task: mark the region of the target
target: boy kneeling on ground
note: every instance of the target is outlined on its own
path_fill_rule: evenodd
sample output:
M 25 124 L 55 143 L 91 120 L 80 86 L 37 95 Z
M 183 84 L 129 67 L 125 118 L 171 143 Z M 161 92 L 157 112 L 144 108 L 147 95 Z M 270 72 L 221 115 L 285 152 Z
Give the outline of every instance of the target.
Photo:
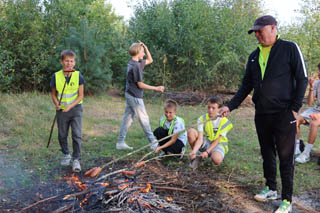
M 154 130 L 155 137 L 159 140 L 169 135 L 180 132 L 185 129 L 185 125 L 184 120 L 180 117 L 176 116 L 177 110 L 178 105 L 176 101 L 169 99 L 164 103 L 164 109 L 165 113 L 160 119 L 160 127 Z M 159 144 L 155 150 L 156 153 L 162 150 L 166 154 L 184 154 L 187 141 L 187 135 L 185 131 L 181 133 L 173 135 L 172 137 L 165 140 L 159 142 Z
M 188 141 L 192 149 L 189 155 L 191 162 L 190 167 L 193 169 L 197 169 L 199 162 L 199 158 L 197 158 L 197 154 L 202 151 L 201 155 L 202 159 L 210 157 L 212 161 L 215 165 L 220 165 L 224 159 L 225 155 L 228 151 L 228 141 L 227 134 L 233 127 L 232 123 L 225 117 L 221 118 L 218 113 L 223 103 L 222 99 L 216 96 L 209 99 L 207 105 L 207 113 L 199 117 L 198 122 L 201 125 L 198 125 L 198 131 L 192 128 L 188 130 Z M 204 120 L 206 122 L 203 124 Z

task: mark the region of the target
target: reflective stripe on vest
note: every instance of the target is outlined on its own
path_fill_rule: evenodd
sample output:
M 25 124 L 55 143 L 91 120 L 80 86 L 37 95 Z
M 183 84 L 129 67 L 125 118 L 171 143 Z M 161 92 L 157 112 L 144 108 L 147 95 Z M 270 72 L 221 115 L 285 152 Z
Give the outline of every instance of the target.
M 221 134 L 225 132 L 229 132 L 233 127 L 232 123 L 225 117 L 221 118 L 221 120 L 218 126 L 218 129 L 215 135 L 215 132 L 214 134 L 212 122 L 209 117 L 208 113 L 205 114 L 200 117 L 201 122 L 206 121 L 205 124 L 204 133 L 207 138 L 209 141 L 213 141 L 217 139 Z M 220 141 L 220 143 L 227 142 L 229 142 L 228 141 L 227 137 L 223 136 L 221 136 Z
M 184 120 L 180 117 L 176 116 L 174 116 L 174 118 L 171 122 L 170 127 L 168 133 L 168 135 L 171 135 L 173 132 L 174 127 L 175 123 L 178 118 L 182 120 L 183 124 L 185 124 Z M 166 118 L 167 117 L 163 116 L 162 115 L 160 123 L 160 127 L 164 128 L 165 120 L 166 122 Z M 182 132 L 180 135 L 183 134 Z
M 71 75 L 69 83 L 66 84 L 64 91 L 62 95 L 62 98 L 60 106 L 61 106 L 61 109 L 65 109 L 67 104 L 68 105 L 74 103 L 78 96 L 79 86 L 79 77 L 80 75 L 78 71 L 76 71 L 71 74 Z M 66 79 L 62 70 L 59 71 L 55 73 L 55 74 L 57 95 L 57 96 L 60 101 L 62 91 L 65 83 Z M 80 104 L 82 103 L 82 99 L 79 103 Z

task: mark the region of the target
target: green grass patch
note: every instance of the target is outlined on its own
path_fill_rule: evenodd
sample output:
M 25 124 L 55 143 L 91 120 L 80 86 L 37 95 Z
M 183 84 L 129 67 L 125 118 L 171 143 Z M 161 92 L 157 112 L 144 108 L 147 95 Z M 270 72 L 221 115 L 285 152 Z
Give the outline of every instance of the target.
M 52 174 L 48 171 L 60 170 L 59 162 L 61 154 L 57 136 L 57 129 L 55 125 L 49 149 L 46 148 L 51 126 L 55 113 L 55 109 L 49 94 L 33 93 L 11 94 L 0 94 L 0 151 L 0 165 L 7 170 L 14 165 L 19 177 L 12 179 L 12 173 L 1 173 L 0 193 L 5 193 L 7 188 L 1 184 L 13 186 L 17 185 L 28 187 L 36 180 L 47 181 L 50 175 L 56 178 L 60 177 L 58 173 Z M 103 164 L 126 154 L 130 151 L 117 151 L 115 147 L 125 107 L 125 99 L 101 95 L 99 96 L 89 96 L 85 98 L 83 106 L 83 131 L 82 154 L 82 167 L 84 171 L 93 166 L 102 166 L 95 163 L 99 162 Z M 228 136 L 230 141 L 229 146 L 230 150 L 221 166 L 213 166 L 210 161 L 205 161 L 200 171 L 209 168 L 215 173 L 240 185 L 246 185 L 258 189 L 262 187 L 264 183 L 260 150 L 253 119 L 254 113 L 254 108 L 241 108 L 231 113 L 229 118 L 234 126 Z M 319 187 L 320 174 L 316 164 L 316 159 L 312 158 L 310 163 L 295 166 L 294 193 L 301 193 Z M 163 99 L 152 97 L 144 101 L 149 116 L 152 129 L 158 128 L 160 117 L 163 113 Z M 187 128 L 195 125 L 198 117 L 206 112 L 206 106 L 179 106 L 177 114 L 185 120 Z M 135 120 L 129 130 L 126 140 L 127 144 L 137 149 L 149 143 L 138 121 Z M 162 161 L 170 170 L 181 166 L 186 168 L 189 162 L 186 156 L 183 161 L 179 162 L 173 159 Z M 130 157 L 131 160 L 137 160 L 150 151 L 148 148 Z M 308 127 L 302 127 L 302 139 L 306 140 L 308 132 Z M 320 148 L 318 140 L 315 145 L 316 150 Z M 69 140 L 69 147 L 72 151 L 70 135 Z M 191 148 L 187 146 L 187 153 Z M 279 188 L 281 183 L 279 178 Z

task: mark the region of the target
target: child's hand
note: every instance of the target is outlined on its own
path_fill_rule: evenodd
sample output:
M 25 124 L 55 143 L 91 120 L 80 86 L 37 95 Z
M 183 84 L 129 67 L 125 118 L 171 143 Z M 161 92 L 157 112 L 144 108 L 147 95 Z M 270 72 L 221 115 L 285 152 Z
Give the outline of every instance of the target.
M 189 153 L 189 156 L 192 161 L 196 156 L 196 153 L 193 151 Z
M 313 88 L 314 80 L 315 82 L 315 77 L 313 76 L 311 76 L 309 80 L 310 89 L 311 88 Z
M 157 89 L 157 91 L 161 92 L 162 93 L 163 93 L 165 88 L 163 87 L 165 86 L 158 86 Z
M 161 149 L 159 146 L 153 151 L 156 153 L 158 153 Z
M 208 158 L 208 154 L 205 150 L 205 152 L 202 152 L 201 155 L 202 159 Z
M 314 114 L 310 114 L 311 121 L 312 120 L 320 120 L 320 113 L 316 113 Z
M 65 109 L 64 108 L 63 112 L 67 112 L 70 111 L 71 107 L 72 109 L 71 105 L 67 105 Z
M 142 43 L 139 39 L 138 42 L 142 47 L 146 48 L 146 46 L 143 42 Z

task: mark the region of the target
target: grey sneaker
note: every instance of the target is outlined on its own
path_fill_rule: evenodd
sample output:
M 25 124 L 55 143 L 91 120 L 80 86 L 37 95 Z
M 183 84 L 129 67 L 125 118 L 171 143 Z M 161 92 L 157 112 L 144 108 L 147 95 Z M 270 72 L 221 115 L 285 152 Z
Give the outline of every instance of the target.
M 280 206 L 276 211 L 275 213 L 288 213 L 292 212 L 292 205 L 289 201 L 285 200 L 283 200 Z
M 277 191 L 270 190 L 268 186 L 266 186 L 260 193 L 255 195 L 254 198 L 256 200 L 260 202 L 264 202 L 268 200 L 272 200 L 277 199 Z
M 199 158 L 198 156 L 192 160 L 189 166 L 191 169 L 196 170 L 198 168 L 200 159 Z
M 81 168 L 79 160 L 75 159 L 76 160 L 73 160 L 72 168 L 73 172 L 80 172 L 81 170 Z
M 121 150 L 133 150 L 133 147 L 128 146 L 126 143 L 117 143 L 116 145 L 116 149 Z
M 70 164 L 71 160 L 71 155 L 69 154 L 65 154 L 62 158 L 60 163 L 62 167 L 63 166 L 68 166 Z

